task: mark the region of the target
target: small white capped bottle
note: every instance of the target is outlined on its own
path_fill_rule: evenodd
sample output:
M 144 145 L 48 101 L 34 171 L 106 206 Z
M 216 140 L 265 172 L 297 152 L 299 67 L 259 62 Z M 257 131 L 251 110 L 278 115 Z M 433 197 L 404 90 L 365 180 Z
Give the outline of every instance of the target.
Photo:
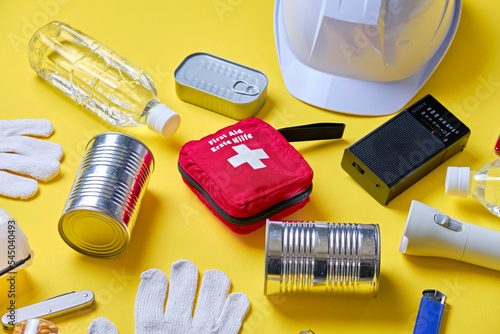
M 4 254 L 0 255 L 0 277 L 8 273 L 11 273 L 29 267 L 33 261 L 34 253 L 30 246 L 26 235 L 17 223 L 6 210 L 0 208 L 0 248 L 5 250 Z
M 455 195 L 463 197 L 471 196 L 477 200 L 493 214 L 500 217 L 500 159 L 496 159 L 490 163 L 472 172 L 469 167 L 448 167 L 446 178 L 446 183 L 445 190 L 446 194 Z
M 77 102 L 111 124 L 124 127 L 144 125 L 166 137 L 170 136 L 175 133 L 180 123 L 180 116 L 165 105 L 159 102 L 156 89 L 153 81 L 143 70 L 132 64 L 121 56 L 92 38 L 61 22 L 51 22 L 37 31 L 32 37 L 28 47 L 30 65 L 40 76 Z

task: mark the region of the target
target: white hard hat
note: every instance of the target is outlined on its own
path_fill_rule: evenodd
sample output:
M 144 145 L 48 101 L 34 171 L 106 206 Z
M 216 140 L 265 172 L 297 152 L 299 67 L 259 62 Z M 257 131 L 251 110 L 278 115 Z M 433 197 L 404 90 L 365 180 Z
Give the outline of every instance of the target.
M 293 96 L 309 104 L 326 109 L 353 114 L 370 115 L 387 115 L 402 109 L 425 83 L 446 53 L 458 27 L 462 4 L 460 0 L 277 0 L 275 6 L 274 29 L 279 62 L 286 87 Z

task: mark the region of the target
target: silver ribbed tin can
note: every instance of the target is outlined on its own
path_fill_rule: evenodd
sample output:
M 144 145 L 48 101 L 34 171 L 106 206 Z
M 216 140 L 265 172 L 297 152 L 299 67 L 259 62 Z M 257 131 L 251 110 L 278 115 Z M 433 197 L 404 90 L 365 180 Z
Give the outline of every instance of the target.
M 380 269 L 380 233 L 378 224 L 349 224 L 318 222 L 286 221 L 268 221 L 266 231 L 265 285 L 264 290 L 265 295 L 288 293 L 305 292 L 357 296 L 376 297 L 379 285 Z
M 88 144 L 59 222 L 59 232 L 64 241 L 72 248 L 84 254 L 99 257 L 109 257 L 117 255 L 125 250 L 130 240 L 132 230 L 135 224 L 141 202 L 144 195 L 152 172 L 154 168 L 154 159 L 150 150 L 141 142 L 133 137 L 120 133 L 108 132 L 95 136 Z

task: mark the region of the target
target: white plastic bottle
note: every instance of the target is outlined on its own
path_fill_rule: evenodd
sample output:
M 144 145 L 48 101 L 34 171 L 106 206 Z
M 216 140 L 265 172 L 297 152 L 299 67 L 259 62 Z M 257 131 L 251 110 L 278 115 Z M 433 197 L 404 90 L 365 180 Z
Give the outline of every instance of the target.
M 2 255 L 0 253 L 0 277 L 7 273 L 20 270 L 21 269 L 29 267 L 33 261 L 34 253 L 29 244 L 27 237 L 18 224 L 5 209 L 0 208 L 0 248 L 4 250 Z
M 446 178 L 446 183 L 445 190 L 446 194 L 457 195 L 463 197 L 471 196 L 477 200 L 493 214 L 500 217 L 500 158 L 472 172 L 469 167 L 448 167 Z
M 178 128 L 180 121 L 180 116 L 158 100 L 156 89 L 152 80 L 145 72 L 102 44 L 67 25 L 60 22 L 51 22 L 37 31 L 31 39 L 28 48 L 30 65 L 39 75 L 74 100 L 113 125 L 126 127 L 146 124 L 151 129 L 167 137 L 173 134 Z

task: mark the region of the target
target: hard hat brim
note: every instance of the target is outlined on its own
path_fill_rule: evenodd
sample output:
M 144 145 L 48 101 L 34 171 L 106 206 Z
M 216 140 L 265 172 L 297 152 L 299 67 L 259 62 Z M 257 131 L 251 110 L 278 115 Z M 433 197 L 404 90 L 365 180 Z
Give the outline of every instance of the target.
M 460 19 L 462 4 L 461 0 L 456 0 L 446 36 L 437 51 L 421 69 L 411 76 L 401 80 L 384 82 L 361 80 L 335 75 L 317 70 L 308 66 L 297 59 L 290 47 L 283 20 L 281 0 L 277 0 L 275 4 L 274 21 L 275 39 L 281 72 L 287 89 L 291 95 L 300 100 L 317 107 L 333 111 L 351 114 L 371 116 L 389 115 L 402 109 L 418 92 L 432 74 L 443 58 L 454 38 Z

